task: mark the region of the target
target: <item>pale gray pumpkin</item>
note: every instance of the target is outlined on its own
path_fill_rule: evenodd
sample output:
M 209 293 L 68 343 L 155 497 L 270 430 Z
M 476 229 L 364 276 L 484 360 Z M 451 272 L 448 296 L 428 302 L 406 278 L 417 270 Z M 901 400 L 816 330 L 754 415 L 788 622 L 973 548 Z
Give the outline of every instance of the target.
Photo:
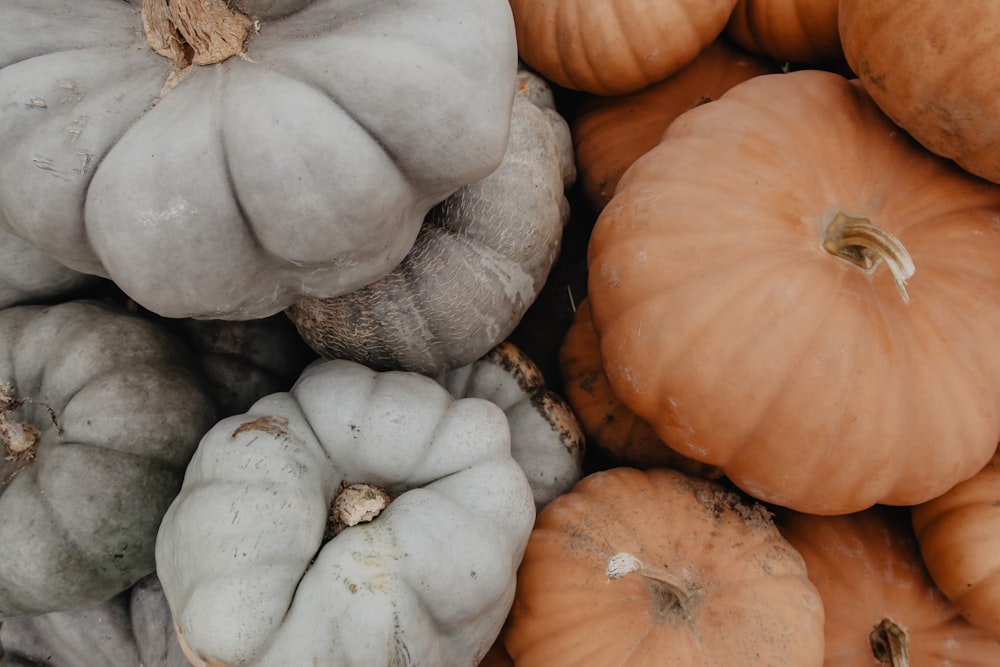
M 514 102 L 510 141 L 501 167 L 478 182 L 463 187 L 429 213 L 410 253 L 393 272 L 361 289 L 337 297 L 321 299 L 303 298 L 286 311 L 310 346 L 325 357 L 350 359 L 380 370 L 401 369 L 432 374 L 472 363 L 508 337 L 540 292 L 558 255 L 563 229 L 570 210 L 564 191 L 576 177 L 567 122 L 552 107 L 551 93 L 542 79 L 522 69 Z
M 15 306 L 0 311 L 0 387 L 8 387 L 12 399 L 0 411 L 0 532 L 0 619 L 94 606 L 114 596 L 154 570 L 154 542 L 160 520 L 179 488 L 186 465 L 202 436 L 216 420 L 215 407 L 194 364 L 192 353 L 174 335 L 152 322 L 102 302 L 72 301 L 52 306 Z
M 498 166 L 507 145 L 517 58 L 512 16 L 506 0 L 242 0 L 236 14 L 221 1 L 4 0 L 0 5 L 0 221 L 0 225 L 74 270 L 109 277 L 139 304 L 163 316 L 250 320 L 279 312 L 302 296 L 329 297 L 359 288 L 394 268 L 411 248 L 427 211 L 461 186 L 484 177 Z M 202 42 L 195 30 L 180 33 L 168 14 L 214 6 L 216 14 L 201 14 L 229 21 L 225 30 L 208 31 L 217 42 Z M 218 53 L 221 36 L 233 37 L 231 48 Z
M 568 403 L 555 392 L 548 388 L 538 367 L 526 354 L 510 342 L 503 342 L 476 362 L 437 375 L 434 379 L 456 398 L 474 397 L 489 400 L 504 409 L 511 431 L 511 453 L 527 476 L 538 512 L 556 497 L 566 492 L 582 477 L 585 439 L 582 427 Z
M 195 666 L 285 667 L 291 665 L 474 665 L 488 651 L 509 612 L 519 565 L 535 515 L 529 483 L 511 455 L 508 418 L 496 404 L 480 398 L 456 399 L 428 376 L 398 371 L 380 373 L 348 360 L 330 360 L 310 364 L 290 391 L 261 398 L 246 414 L 223 419 L 204 436 L 187 470 L 183 487 L 162 521 L 156 547 L 157 570 L 183 645 Z M 344 484 L 367 483 L 387 493 L 390 503 L 369 521 L 346 521 L 342 531 L 331 530 L 330 516 L 350 495 Z M 366 509 L 366 491 L 351 509 Z M 371 502 L 387 498 L 369 487 Z
M 0 647 L 4 653 L 0 664 L 16 667 L 190 667 L 177 639 L 167 603 L 156 575 L 151 573 L 125 591 L 97 606 L 77 611 L 57 612 L 8 620 L 0 624 Z
M 96 281 L 96 277 L 74 271 L 45 256 L 40 250 L 18 237 L 0 228 L 0 308 L 73 294 Z

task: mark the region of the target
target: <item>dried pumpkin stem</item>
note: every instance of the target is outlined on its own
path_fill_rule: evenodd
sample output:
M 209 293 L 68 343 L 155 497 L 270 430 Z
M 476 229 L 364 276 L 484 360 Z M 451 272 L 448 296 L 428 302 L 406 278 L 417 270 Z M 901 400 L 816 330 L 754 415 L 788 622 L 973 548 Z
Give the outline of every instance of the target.
M 0 440 L 7 460 L 19 460 L 33 458 L 34 448 L 40 437 L 40 431 L 32 425 L 11 420 L 9 415 L 25 401 L 14 399 L 15 391 L 12 383 L 1 383 L 0 388 Z
M 693 593 L 681 578 L 662 567 L 644 564 L 635 556 L 626 552 L 621 552 L 610 557 L 607 562 L 606 575 L 609 580 L 622 578 L 630 574 L 635 573 L 645 578 L 661 584 L 675 599 L 677 607 L 683 610 L 687 608 L 692 597 Z
M 873 655 L 880 664 L 890 665 L 894 667 L 909 667 L 908 648 L 908 636 L 906 630 L 887 617 L 874 627 L 869 636 L 869 641 Z
M 365 483 L 343 484 L 332 503 L 327 532 L 328 537 L 332 537 L 338 534 L 346 528 L 374 520 L 391 503 L 391 496 L 383 489 L 377 486 Z
M 851 263 L 868 272 L 873 271 L 880 261 L 884 260 L 892 274 L 901 297 L 906 304 L 909 299 L 904 282 L 914 274 L 915 268 L 909 253 L 899 240 L 889 232 L 873 224 L 868 219 L 849 216 L 839 211 L 833 221 L 827 226 L 823 246 L 826 251 Z

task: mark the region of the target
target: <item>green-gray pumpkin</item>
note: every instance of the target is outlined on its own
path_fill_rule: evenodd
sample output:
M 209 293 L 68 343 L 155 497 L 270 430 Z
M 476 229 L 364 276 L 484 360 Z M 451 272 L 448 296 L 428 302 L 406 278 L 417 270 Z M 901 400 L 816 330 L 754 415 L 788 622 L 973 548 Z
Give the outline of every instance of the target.
M 0 464 L 0 619 L 95 606 L 125 589 L 154 570 L 154 539 L 162 516 L 179 489 L 185 467 L 201 437 L 216 420 L 215 407 L 186 346 L 165 329 L 141 317 L 98 301 L 71 301 L 52 306 L 15 306 L 0 311 L 0 404 L 0 436 L 4 457 Z
M 48 257 L 35 247 L 22 239 L 0 228 L 0 308 L 26 303 L 38 302 L 68 295 L 78 291 L 97 280 L 94 276 L 84 274 L 71 270 Z
M 427 210 L 463 185 L 484 177 L 499 165 L 507 145 L 517 58 L 512 15 L 507 0 L 240 0 L 233 9 L 222 0 L 2 0 L 0 14 L 0 225 L 74 270 L 109 277 L 138 303 L 163 316 L 249 320 L 277 313 L 302 296 L 330 297 L 359 288 L 391 271 L 410 250 Z

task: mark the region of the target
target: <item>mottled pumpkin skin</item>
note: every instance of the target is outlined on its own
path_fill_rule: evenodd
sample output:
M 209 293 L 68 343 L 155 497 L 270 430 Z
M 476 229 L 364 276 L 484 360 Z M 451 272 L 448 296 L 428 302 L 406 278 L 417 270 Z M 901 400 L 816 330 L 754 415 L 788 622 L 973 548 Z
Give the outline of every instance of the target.
M 518 667 L 566 667 L 582 665 L 617 665 L 621 667 L 656 665 L 815 667 L 822 665 L 823 608 L 801 558 L 781 536 L 767 511 L 714 482 L 663 469 L 614 468 L 589 475 L 539 513 L 518 574 L 516 596 L 504 634 L 504 645 Z M 613 580 L 608 573 L 608 559 L 625 551 L 644 564 L 666 569 L 692 597 L 679 604 L 667 584 L 634 573 Z
M 721 468 L 735 484 L 762 500 L 817 514 L 848 513 L 878 503 L 909 505 L 929 500 L 981 469 L 993 454 L 1000 429 L 1000 349 L 993 343 L 1000 323 L 1000 226 L 1000 188 L 973 177 L 920 147 L 884 117 L 858 84 L 832 73 L 814 70 L 756 77 L 674 120 L 662 142 L 634 163 L 596 222 L 589 246 L 588 293 L 605 369 L 616 395 L 678 452 Z M 906 285 L 910 302 L 904 301 L 884 261 L 867 271 L 822 249 L 828 226 L 838 212 L 868 219 L 903 243 L 916 268 Z
M 656 2 L 641 0 L 509 0 L 513 13 L 520 57 L 533 69 L 560 86 L 600 95 L 612 95 L 633 92 L 670 76 L 694 59 L 698 53 L 722 32 L 736 0 L 663 0 Z
M 0 94 L 8 101 L 0 112 L 0 225 L 74 270 L 110 277 L 138 303 L 166 317 L 249 319 L 275 314 L 303 295 L 326 297 L 357 289 L 393 269 L 410 250 L 427 210 L 457 189 L 490 173 L 501 161 L 507 142 L 517 59 L 512 13 L 504 0 L 426 0 L 409 4 L 339 0 L 241 3 L 260 25 L 246 40 L 244 56 L 189 69 L 173 89 L 163 88 L 175 65 L 147 45 L 138 2 L 9 0 L 0 7 Z
M 1000 537 L 1000 453 L 997 453 L 980 472 L 934 499 L 913 507 L 911 511 L 912 521 L 922 557 L 933 580 L 967 621 L 989 633 L 1000 642 L 1000 552 L 997 542 Z
M 1000 644 L 987 633 L 967 623 L 931 580 L 922 562 L 908 519 L 908 509 L 877 506 L 855 514 L 826 517 L 783 511 L 775 518 L 782 533 L 801 555 L 822 599 L 825 610 L 825 667 L 854 667 L 880 664 L 872 656 L 868 633 L 886 617 L 906 630 L 911 665 L 948 665 L 954 667 L 994 667 L 1000 663 Z
M 9 456 L 0 462 L 0 618 L 78 609 L 98 605 L 154 571 L 154 543 L 159 523 L 178 490 L 187 464 L 200 439 L 216 419 L 216 407 L 194 363 L 192 352 L 163 327 L 101 302 L 76 301 L 50 306 L 17 306 L 0 311 L 0 381 L 14 384 L 17 398 L 32 399 L 8 417 L 30 424 L 42 432 L 32 460 L 25 462 Z
M 1000 49 L 993 27 L 1000 23 L 1000 6 L 992 2 L 963 3 L 959 11 L 954 4 L 931 0 L 844 0 L 839 7 L 839 30 L 846 61 L 869 94 L 886 114 L 932 152 L 954 160 L 966 170 L 994 182 L 1000 182 L 1000 124 L 995 121 L 1000 113 L 1000 96 L 996 95 L 997 65 Z

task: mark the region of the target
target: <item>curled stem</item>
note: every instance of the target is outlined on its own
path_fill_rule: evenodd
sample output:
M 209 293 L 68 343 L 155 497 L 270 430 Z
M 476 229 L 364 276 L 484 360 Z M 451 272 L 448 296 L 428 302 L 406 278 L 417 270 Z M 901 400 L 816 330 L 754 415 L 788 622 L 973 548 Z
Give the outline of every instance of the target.
M 873 271 L 880 261 L 884 261 L 892 274 L 901 297 L 906 304 L 910 301 L 905 285 L 906 280 L 914 274 L 915 266 L 907 250 L 897 238 L 889 232 L 873 224 L 868 219 L 849 216 L 839 211 L 833 221 L 827 226 L 823 246 L 826 251 L 851 263 L 868 272 Z

